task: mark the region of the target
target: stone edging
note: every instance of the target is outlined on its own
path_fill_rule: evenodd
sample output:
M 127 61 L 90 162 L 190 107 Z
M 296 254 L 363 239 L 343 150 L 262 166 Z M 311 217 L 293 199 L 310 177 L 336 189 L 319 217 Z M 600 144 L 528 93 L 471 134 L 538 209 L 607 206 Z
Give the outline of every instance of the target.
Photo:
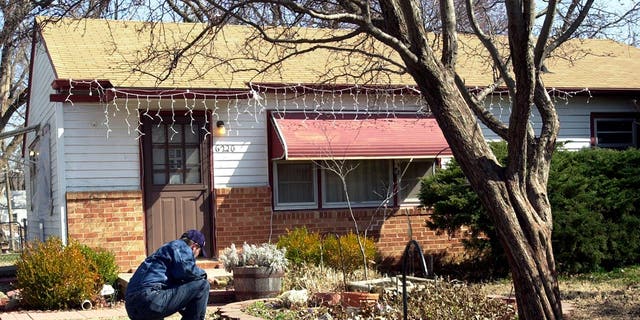
M 220 306 L 218 312 L 223 319 L 236 320 L 264 320 L 264 319 L 257 317 L 249 315 L 243 312 L 242 309 L 249 305 L 258 301 L 271 301 L 275 299 L 263 299 L 257 299 L 235 302 Z

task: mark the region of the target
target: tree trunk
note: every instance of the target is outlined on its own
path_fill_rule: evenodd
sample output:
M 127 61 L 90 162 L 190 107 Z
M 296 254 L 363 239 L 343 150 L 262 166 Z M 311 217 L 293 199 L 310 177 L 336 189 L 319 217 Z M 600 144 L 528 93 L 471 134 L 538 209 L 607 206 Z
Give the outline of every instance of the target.
M 527 195 L 519 192 L 520 188 L 514 188 L 505 183 L 503 191 L 495 190 L 499 197 L 490 197 L 493 199 L 483 199 L 484 204 L 488 201 L 494 205 L 487 206 L 497 226 L 499 237 L 509 261 L 512 278 L 514 284 L 518 309 L 519 319 L 562 319 L 562 314 L 555 262 L 552 251 L 551 235 L 552 229 L 549 224 L 524 222 L 540 215 L 530 206 L 522 206 L 527 209 L 518 210 L 519 206 L 498 199 L 505 199 L 502 195 L 508 196 L 509 199 L 527 199 Z
M 452 75 L 445 73 L 433 75 L 430 79 L 424 78 L 424 73 L 412 73 L 440 126 L 452 150 L 454 156 L 494 222 L 509 261 L 516 294 L 519 319 L 536 320 L 545 319 L 549 320 L 562 319 L 559 290 L 551 242 L 552 223 L 550 206 L 547 198 L 546 187 L 547 176 L 544 171 L 529 167 L 534 164 L 540 166 L 542 161 L 546 161 L 542 167 L 548 168 L 549 159 L 541 158 L 532 163 L 525 154 L 516 160 L 525 162 L 513 166 L 525 168 L 526 173 L 519 172 L 509 175 L 508 170 L 497 162 L 483 135 L 474 115 L 455 86 Z M 442 82 L 433 79 L 446 79 Z

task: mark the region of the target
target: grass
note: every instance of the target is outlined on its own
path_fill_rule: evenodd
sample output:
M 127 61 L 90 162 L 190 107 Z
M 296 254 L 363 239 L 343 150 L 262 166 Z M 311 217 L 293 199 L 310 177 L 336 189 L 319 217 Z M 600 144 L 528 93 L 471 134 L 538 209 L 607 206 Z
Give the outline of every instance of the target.
M 640 266 L 629 266 L 631 267 L 618 268 L 608 272 L 597 272 L 586 274 L 573 275 L 560 277 L 562 281 L 587 281 L 595 283 L 614 282 L 618 283 L 621 285 L 634 285 L 640 284 Z
M 640 265 L 621 268 L 606 272 L 597 272 L 573 275 L 564 275 L 559 278 L 559 283 L 562 301 L 571 304 L 574 309 L 571 315 L 571 320 L 607 320 L 630 319 L 640 319 Z M 513 293 L 513 287 L 510 280 L 502 280 L 480 285 L 482 291 L 488 294 L 508 295 Z
M 4 254 L 0 254 L 0 266 L 8 266 L 15 265 L 15 264 L 20 257 L 20 253 L 8 253 Z

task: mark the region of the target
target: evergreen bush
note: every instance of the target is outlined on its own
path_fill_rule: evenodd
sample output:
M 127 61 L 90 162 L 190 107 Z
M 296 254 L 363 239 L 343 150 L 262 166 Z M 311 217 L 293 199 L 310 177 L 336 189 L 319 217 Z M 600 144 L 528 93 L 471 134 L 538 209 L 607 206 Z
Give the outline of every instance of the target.
M 571 273 L 610 269 L 640 262 L 640 234 L 636 231 L 640 222 L 640 151 L 633 149 L 622 151 L 603 149 L 586 149 L 579 151 L 556 151 L 552 160 L 548 183 L 548 192 L 554 219 L 553 245 L 558 270 Z M 470 238 L 464 242 L 468 249 L 494 261 L 496 265 L 507 265 L 493 225 L 481 205 L 477 196 L 471 189 L 458 165 L 453 160 L 449 166 L 423 181 L 420 197 L 423 204 L 433 208 L 433 216 L 426 226 L 441 231 L 453 232 L 466 225 L 470 231 Z M 501 143 L 491 145 L 502 163 L 506 162 L 506 144 Z
M 592 271 L 603 269 L 607 270 L 640 262 L 640 235 L 637 231 L 637 227 L 640 223 L 640 151 L 633 149 L 622 151 L 606 149 L 591 149 L 578 152 L 557 152 L 553 159 L 549 180 L 549 196 L 554 216 L 553 246 L 560 270 L 574 273 Z
M 51 237 L 44 242 L 36 241 L 25 247 L 20 259 L 16 264 L 17 287 L 20 289 L 21 303 L 26 307 L 34 309 L 49 310 L 67 309 L 77 307 L 86 299 L 92 300 L 96 298 L 100 276 L 93 270 L 82 252 L 81 247 L 76 241 L 72 241 L 65 247 L 59 238 Z

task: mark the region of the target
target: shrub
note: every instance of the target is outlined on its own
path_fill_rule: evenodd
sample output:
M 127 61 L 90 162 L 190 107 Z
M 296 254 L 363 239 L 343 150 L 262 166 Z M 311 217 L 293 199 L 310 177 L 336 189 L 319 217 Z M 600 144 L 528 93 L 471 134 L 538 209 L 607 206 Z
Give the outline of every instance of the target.
M 329 266 L 336 269 L 341 270 L 348 274 L 352 273 L 356 270 L 363 267 L 363 259 L 361 250 L 358 241 L 358 236 L 351 231 L 347 234 L 338 237 L 332 236 L 325 238 L 323 245 L 323 252 L 324 262 Z M 374 262 L 377 258 L 377 249 L 374 241 L 370 238 L 359 236 L 364 248 L 366 259 L 368 266 Z
M 637 227 L 640 223 L 640 150 L 631 150 L 619 151 L 604 149 L 593 149 L 577 152 L 557 152 L 554 156 L 551 169 L 548 188 L 554 216 L 554 225 L 553 244 L 560 270 L 571 272 L 585 272 L 603 269 L 608 270 L 640 262 L 640 235 L 637 231 Z
M 340 270 L 336 268 L 322 268 L 319 266 L 308 264 L 301 265 L 295 265 L 288 270 L 283 280 L 283 290 L 294 290 L 307 289 L 310 293 L 323 292 L 338 292 L 344 290 L 346 285 L 344 276 Z
M 82 244 L 80 247 L 81 251 L 87 260 L 92 271 L 97 273 L 100 277 L 101 284 L 115 285 L 118 278 L 118 267 L 115 260 L 115 255 L 110 251 L 103 248 L 98 248 L 94 249 Z
M 486 297 L 479 286 L 469 286 L 463 283 L 452 283 L 443 281 L 425 283 L 413 289 L 407 297 L 407 319 L 438 319 L 457 320 L 480 319 L 497 319 L 506 320 L 517 319 L 515 308 L 499 299 L 493 299 Z M 266 319 L 386 319 L 402 319 L 404 315 L 403 300 L 400 293 L 386 290 L 377 304 L 355 310 L 350 308 L 346 308 L 339 304 L 334 306 L 323 306 L 312 308 L 299 307 L 291 308 L 279 300 L 267 301 L 258 301 L 248 305 L 245 311 L 254 316 Z
M 579 151 L 558 151 L 554 153 L 548 180 L 548 193 L 554 220 L 552 242 L 558 270 L 571 273 L 611 269 L 640 262 L 640 234 L 636 231 L 640 221 L 640 151 L 633 149 L 622 151 L 603 149 L 586 149 Z M 464 243 L 468 249 L 486 253 L 487 246 L 492 255 L 490 259 L 498 266 L 508 266 L 496 233 L 486 212 L 479 204 L 479 200 L 468 185 L 459 166 L 453 161 L 449 166 L 423 181 L 420 197 L 424 204 L 434 209 L 431 222 L 427 222 L 427 226 L 433 229 L 452 232 L 465 225 L 471 229 L 471 238 Z M 503 144 L 492 145 L 498 158 L 507 161 L 502 151 L 507 145 Z
M 280 248 L 287 248 L 286 255 L 287 258 L 292 264 L 297 265 L 309 264 L 318 265 L 320 262 L 320 256 L 321 242 L 319 233 L 309 233 L 305 227 L 300 228 L 296 228 L 292 231 L 288 231 L 286 235 L 280 236 L 276 245 Z
M 455 235 L 463 226 L 467 227 L 468 233 L 461 240 L 470 255 L 469 260 L 475 265 L 493 265 L 494 268 L 484 270 L 486 277 L 502 277 L 508 274 L 508 264 L 505 255 L 498 238 L 494 225 L 482 205 L 477 195 L 471 188 L 460 167 L 454 159 L 445 168 L 440 170 L 434 175 L 425 178 L 422 182 L 419 197 L 423 205 L 434 208 L 430 220 L 426 220 L 426 226 L 431 229 Z M 490 145 L 500 163 L 504 164 L 507 160 L 506 143 L 491 143 Z M 453 268 L 459 270 L 460 265 L 454 262 Z
M 270 243 L 263 243 L 260 245 L 250 244 L 244 243 L 241 251 L 236 249 L 235 244 L 231 244 L 231 246 L 224 249 L 220 257 L 221 262 L 227 271 L 231 272 L 233 268 L 247 266 L 267 267 L 279 272 L 286 270 L 288 263 L 286 256 L 286 248 L 279 248 L 275 245 Z
M 92 270 L 78 243 L 72 240 L 66 247 L 59 238 L 52 237 L 43 242 L 36 241 L 25 247 L 20 259 L 16 264 L 17 286 L 21 291 L 22 304 L 32 309 L 66 309 L 78 306 L 84 299 L 93 299 L 97 293 L 100 276 Z

